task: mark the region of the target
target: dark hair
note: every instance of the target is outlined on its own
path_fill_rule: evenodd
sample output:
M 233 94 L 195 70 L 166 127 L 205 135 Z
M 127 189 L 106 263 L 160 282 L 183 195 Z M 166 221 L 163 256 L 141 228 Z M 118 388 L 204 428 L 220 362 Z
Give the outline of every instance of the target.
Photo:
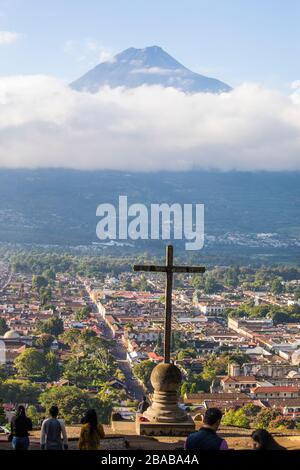
M 16 422 L 20 422 L 18 423 L 25 422 L 27 419 L 25 409 L 26 408 L 22 405 L 19 405 L 16 412 L 15 417 Z
M 143 401 L 147 401 L 147 398 L 144 394 L 143 399 Z
M 89 424 L 91 434 L 94 430 L 97 430 L 98 423 L 98 419 L 96 411 L 93 409 L 89 409 L 86 413 L 82 421 L 83 424 Z
M 278 444 L 270 433 L 264 429 L 257 429 L 251 434 L 251 438 L 260 445 L 259 449 L 257 450 L 285 450 L 285 448 Z
M 19 405 L 16 412 L 16 416 L 19 417 L 26 417 L 25 407 L 23 405 Z
M 209 408 L 205 413 L 203 423 L 211 426 L 215 424 L 222 419 L 222 411 L 217 408 Z
M 54 418 L 56 418 L 58 416 L 59 410 L 57 406 L 55 405 L 53 405 L 49 410 L 50 415 Z

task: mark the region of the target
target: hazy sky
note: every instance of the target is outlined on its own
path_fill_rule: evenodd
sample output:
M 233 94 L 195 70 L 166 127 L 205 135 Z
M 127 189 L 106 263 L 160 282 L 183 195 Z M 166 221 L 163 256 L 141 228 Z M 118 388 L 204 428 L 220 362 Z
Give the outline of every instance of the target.
M 246 81 L 258 82 L 266 86 L 287 90 L 290 82 L 300 79 L 300 0 L 294 0 L 111 0 L 0 0 L 0 31 L 14 33 L 10 37 L 0 32 L 0 75 L 17 74 L 38 74 L 54 75 L 69 81 L 79 77 L 85 71 L 110 54 L 115 54 L 128 47 L 143 47 L 154 44 L 163 47 L 180 62 L 195 71 L 216 77 L 234 86 Z

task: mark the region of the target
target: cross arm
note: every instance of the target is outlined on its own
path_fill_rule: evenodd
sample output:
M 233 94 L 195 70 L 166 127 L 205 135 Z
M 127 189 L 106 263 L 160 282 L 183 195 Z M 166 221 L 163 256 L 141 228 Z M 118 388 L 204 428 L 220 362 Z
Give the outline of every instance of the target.
M 144 265 L 134 265 L 134 268 L 133 266 L 134 271 L 155 272 L 162 272 L 183 273 L 204 273 L 205 271 L 205 267 L 201 267 L 175 266 L 166 266 Z
M 155 272 L 167 272 L 167 267 L 165 266 L 146 265 L 145 265 L 134 265 L 133 267 L 134 271 L 138 271 Z
M 205 267 L 200 267 L 202 266 L 197 267 L 179 266 L 174 266 L 172 269 L 173 272 L 180 273 L 204 273 L 205 271 Z

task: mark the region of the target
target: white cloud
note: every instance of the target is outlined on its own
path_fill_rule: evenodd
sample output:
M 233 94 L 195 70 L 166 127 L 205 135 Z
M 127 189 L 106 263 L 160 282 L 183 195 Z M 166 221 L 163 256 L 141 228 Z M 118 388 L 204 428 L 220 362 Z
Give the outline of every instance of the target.
M 292 90 L 293 89 L 299 89 L 300 87 L 300 80 L 296 80 L 292 82 L 290 86 Z
M 300 103 L 296 92 L 289 96 L 251 84 L 245 84 L 228 93 L 187 95 L 173 88 L 149 87 L 145 86 L 130 90 L 122 88 L 115 89 L 103 88 L 95 95 L 73 91 L 55 78 L 43 76 L 0 77 L 0 167 L 64 167 L 82 169 L 120 169 L 128 171 L 145 170 L 209 168 L 251 170 L 300 170 Z
M 64 45 L 64 52 L 71 56 L 79 62 L 83 62 L 87 66 L 94 66 L 102 62 L 113 62 L 114 58 L 112 52 L 100 44 L 95 40 L 90 38 L 86 38 L 82 41 L 76 40 L 67 40 Z
M 0 31 L 0 45 L 7 45 L 15 43 L 18 39 L 19 38 L 19 34 L 15 32 L 5 31 Z

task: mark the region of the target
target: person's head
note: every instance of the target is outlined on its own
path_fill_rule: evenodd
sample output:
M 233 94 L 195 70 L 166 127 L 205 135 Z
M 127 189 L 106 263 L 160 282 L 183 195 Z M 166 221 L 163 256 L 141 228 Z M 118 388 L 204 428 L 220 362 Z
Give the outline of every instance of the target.
M 147 398 L 144 394 L 143 399 L 144 402 L 147 401 Z
M 19 417 L 24 418 L 26 417 L 26 413 L 25 408 L 23 405 L 19 405 L 16 412 L 16 416 Z
M 278 444 L 270 433 L 264 429 L 258 429 L 254 431 L 253 432 L 251 436 L 253 443 L 253 449 L 258 450 L 278 450 L 282 449 L 283 450 L 284 448 Z
M 208 427 L 216 431 L 219 428 L 222 417 L 222 412 L 217 408 L 209 408 L 205 413 L 203 421 L 203 425 L 204 427 Z
M 89 424 L 89 425 L 91 429 L 96 429 L 98 424 L 98 419 L 96 411 L 93 409 L 89 409 L 86 413 L 82 421 L 85 424 Z
M 57 418 L 58 414 L 59 414 L 59 410 L 57 406 L 55 405 L 54 405 L 49 409 L 49 413 L 52 418 Z

